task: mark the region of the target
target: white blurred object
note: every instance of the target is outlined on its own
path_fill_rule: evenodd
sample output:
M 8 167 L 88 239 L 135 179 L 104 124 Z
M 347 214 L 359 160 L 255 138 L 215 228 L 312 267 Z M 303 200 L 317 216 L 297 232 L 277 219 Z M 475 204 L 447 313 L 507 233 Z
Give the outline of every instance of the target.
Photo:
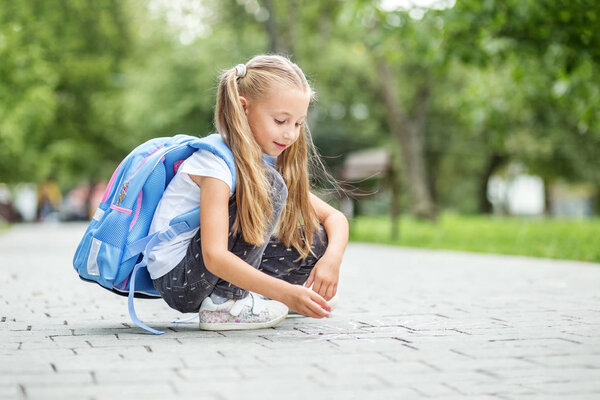
M 544 212 L 544 184 L 540 177 L 528 175 L 519 175 L 509 183 L 507 192 L 508 208 L 509 213 L 515 215 L 542 215 Z
M 6 184 L 0 184 L 0 203 L 7 204 L 11 204 L 12 202 L 12 195 L 10 190 Z
M 523 165 L 516 163 L 511 163 L 499 174 L 492 175 L 488 181 L 487 190 L 487 197 L 492 204 L 495 213 L 502 214 L 529 216 L 543 215 L 545 210 L 544 185 L 543 180 L 538 176 L 528 175 Z
M 31 222 L 36 220 L 38 200 L 37 197 L 37 188 L 35 184 L 29 183 L 21 183 L 16 186 L 14 192 L 14 207 L 18 210 L 22 217 L 24 222 Z

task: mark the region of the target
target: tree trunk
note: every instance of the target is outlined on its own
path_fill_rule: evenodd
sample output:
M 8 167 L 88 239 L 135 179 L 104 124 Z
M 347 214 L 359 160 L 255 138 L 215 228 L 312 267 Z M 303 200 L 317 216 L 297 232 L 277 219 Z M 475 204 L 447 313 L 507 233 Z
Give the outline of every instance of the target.
M 428 168 L 427 172 L 428 184 L 432 199 L 433 205 L 439 204 L 439 194 L 437 188 L 437 178 L 439 174 L 440 163 L 441 159 L 439 151 L 429 151 L 431 152 L 426 152 L 425 156 L 426 164 Z
M 549 178 L 545 177 L 543 177 L 544 193 L 544 214 L 547 218 L 548 217 L 552 216 L 553 200 L 551 190 L 552 183 Z
M 289 11 L 287 17 L 287 21 L 286 26 L 288 27 L 287 32 L 285 44 L 284 54 L 291 56 L 294 54 L 297 32 L 298 10 L 298 0 L 289 0 Z
M 408 184 L 409 193 L 411 201 L 411 213 L 420 218 L 427 218 L 433 220 L 437 217 L 428 184 L 424 153 L 424 133 L 425 119 L 429 96 L 429 89 L 427 85 L 423 85 L 418 89 L 415 100 L 415 112 L 411 119 L 407 118 L 405 112 L 401 108 L 396 89 L 396 80 L 385 60 L 381 58 L 376 61 L 381 82 L 381 95 L 387 111 L 388 122 L 393 135 L 400 147 L 402 158 L 403 168 Z
M 284 24 L 279 24 L 275 3 L 271 0 L 262 0 L 262 4 L 268 12 L 269 16 L 265 22 L 265 28 L 269 38 L 269 52 L 277 54 L 292 55 L 295 47 L 298 13 L 298 0 L 290 0 L 288 3 L 288 8 L 285 13 L 286 16 Z M 286 29 L 279 28 L 284 25 Z
M 265 28 L 267 32 L 269 39 L 269 53 L 279 53 L 279 47 L 277 22 L 274 5 L 271 0 L 262 0 L 263 6 L 268 10 L 269 16 L 265 22 Z
M 398 175 L 397 169 L 394 158 L 391 157 L 388 173 L 388 175 L 391 191 L 390 211 L 391 225 L 392 223 L 391 231 L 391 235 L 392 241 L 397 241 L 399 238 L 399 220 L 400 212 L 399 203 L 400 191 Z
M 487 192 L 488 182 L 491 175 L 495 172 L 497 168 L 507 161 L 508 157 L 494 152 L 488 160 L 484 170 L 479 180 L 478 191 L 478 197 L 479 209 L 480 213 L 487 214 L 491 214 L 493 211 L 493 205 L 489 200 L 487 196 Z

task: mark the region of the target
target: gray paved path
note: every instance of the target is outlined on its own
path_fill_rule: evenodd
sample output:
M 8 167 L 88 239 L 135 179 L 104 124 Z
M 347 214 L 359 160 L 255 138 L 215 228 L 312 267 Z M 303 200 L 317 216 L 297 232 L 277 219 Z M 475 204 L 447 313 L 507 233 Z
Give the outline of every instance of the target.
M 358 244 L 350 245 L 343 264 L 339 306 L 326 321 L 292 316 L 274 329 L 226 333 L 197 331 L 195 323 L 175 327 L 168 322 L 180 315 L 158 300 L 138 301 L 138 315 L 153 326 L 168 330 L 163 336 L 143 335 L 140 329 L 131 326 L 124 299 L 78 279 L 71 266 L 71 258 L 84 225 L 18 225 L 0 238 L 0 398 L 128 398 L 289 399 L 355 399 L 487 398 L 492 399 L 553 398 L 600 399 L 600 265 L 525 258 L 438 251 L 427 251 Z

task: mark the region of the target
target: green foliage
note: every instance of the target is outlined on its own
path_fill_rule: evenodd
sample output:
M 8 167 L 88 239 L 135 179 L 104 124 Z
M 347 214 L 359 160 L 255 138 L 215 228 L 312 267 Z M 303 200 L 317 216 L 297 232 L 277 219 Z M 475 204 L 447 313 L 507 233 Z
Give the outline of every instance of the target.
M 118 116 L 118 96 L 121 90 L 119 82 L 120 63 L 129 47 L 126 18 L 120 3 L 107 0 L 90 3 L 83 0 L 71 0 L 58 3 L 41 1 L 14 2 L 3 0 L 0 5 L 0 49 L 2 85 L 0 85 L 0 173 L 0 182 L 37 181 L 52 177 L 66 184 L 73 184 L 77 177 L 95 178 L 106 175 L 106 161 L 118 146 L 118 139 L 122 132 Z
M 447 213 L 442 215 L 435 224 L 408 217 L 402 218 L 400 222 L 400 240 L 393 242 L 390 238 L 391 225 L 390 220 L 382 217 L 357 217 L 351 223 L 351 241 L 382 243 L 411 247 L 457 250 L 475 252 L 522 255 L 526 256 L 600 262 L 600 238 L 597 234 L 600 229 L 600 219 L 582 220 L 541 219 L 512 218 L 487 216 L 463 216 Z
M 35 17 L 31 7 L 18 7 L 5 1 L 0 8 L 0 83 L 0 155 L 0 180 L 6 180 L 12 174 L 16 175 L 15 180 L 23 179 L 35 171 L 35 152 L 27 148 L 27 140 L 38 140 L 44 133 L 45 128 L 53 119 L 56 107 L 54 96 L 54 89 L 58 82 L 58 76 L 46 56 L 43 35 L 35 36 L 30 33 L 30 23 L 42 33 L 47 33 L 34 23 Z
M 489 0 L 485 1 L 473 0 L 461 0 L 448 14 L 446 19 L 450 27 L 450 39 L 455 43 L 458 53 L 467 60 L 484 59 L 498 55 L 510 54 L 510 47 L 514 44 L 524 50 L 540 55 L 559 47 L 564 53 L 566 64 L 573 66 L 586 59 L 590 59 L 596 64 L 600 63 L 600 36 L 595 28 L 600 20 L 600 4 L 594 0 L 563 0 L 549 1 Z M 482 49 L 485 52 L 473 52 L 474 47 Z M 503 39 L 499 43 L 496 38 Z
M 219 73 L 263 50 L 265 40 L 253 29 L 239 26 L 241 32 L 235 32 L 230 25 L 220 25 L 214 21 L 206 21 L 210 24 L 210 32 L 184 45 L 180 39 L 181 29 L 168 25 L 162 13 L 151 15 L 143 12 L 143 2 L 142 11 L 138 11 L 136 19 L 138 48 L 129 58 L 125 68 L 126 83 L 123 99 L 123 117 L 129 134 L 128 143 L 133 146 L 149 138 L 184 133 L 204 136 L 214 131 L 213 122 L 213 113 Z M 220 16 L 207 11 L 218 22 Z
M 39 181 L 53 176 L 65 188 L 84 180 L 106 179 L 118 162 L 132 147 L 149 138 L 182 133 L 205 135 L 213 130 L 212 116 L 219 72 L 276 47 L 302 66 L 318 95 L 308 117 L 315 142 L 332 170 L 339 166 L 348 152 L 379 146 L 396 146 L 390 134 L 389 113 L 381 97 L 382 80 L 377 65 L 384 59 L 395 79 L 400 108 L 409 122 L 419 110 L 418 90 L 428 89 L 424 135 L 426 165 L 437 208 L 475 213 L 480 205 L 477 197 L 491 159 L 497 155 L 505 161 L 517 160 L 550 183 L 555 178 L 591 182 L 600 188 L 600 36 L 595 28 L 600 18 L 600 3 L 590 0 L 542 2 L 508 0 L 461 0 L 452 9 L 427 11 L 421 20 L 412 18 L 406 10 L 383 10 L 378 2 L 363 0 L 300 2 L 226 0 L 218 3 L 199 0 L 184 2 L 190 9 L 182 13 L 201 33 L 195 36 L 173 22 L 173 2 L 141 0 L 111 1 L 64 0 L 60 2 L 0 0 L 0 181 Z
M 455 7 L 444 15 L 448 57 L 456 57 L 468 65 L 474 66 L 476 76 L 481 76 L 480 70 L 489 78 L 503 81 L 491 86 L 479 81 L 474 89 L 479 91 L 468 104 L 470 112 L 465 121 L 467 126 L 493 134 L 490 151 L 502 153 L 521 161 L 532 171 L 551 181 L 560 176 L 568 179 L 592 181 L 599 186 L 600 132 L 599 116 L 600 102 L 600 35 L 595 27 L 600 19 L 600 3 L 590 0 L 542 2 L 522 1 L 484 1 L 467 0 L 458 2 Z M 485 98 L 492 98 L 495 104 L 491 108 Z M 501 104 L 505 105 L 503 109 L 496 108 Z

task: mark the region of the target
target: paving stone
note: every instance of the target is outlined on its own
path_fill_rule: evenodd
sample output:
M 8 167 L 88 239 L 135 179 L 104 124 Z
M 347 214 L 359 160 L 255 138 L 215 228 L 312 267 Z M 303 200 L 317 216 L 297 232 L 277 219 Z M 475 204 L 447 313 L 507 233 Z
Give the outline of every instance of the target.
M 147 382 L 143 384 L 109 384 L 100 385 L 78 384 L 58 384 L 47 386 L 23 385 L 24 398 L 43 399 L 63 399 L 67 398 L 90 399 L 103 399 L 129 397 L 138 398 L 162 398 L 174 395 L 174 390 L 171 385 L 162 383 L 152 384 Z
M 49 386 L 75 384 L 93 384 L 92 375 L 88 372 L 77 372 L 65 374 L 56 373 L 52 374 L 25 372 L 21 372 L 17 375 L 13 374 L 6 374 L 0 375 L 0 385 L 21 385 L 29 387 L 38 386 Z
M 275 328 L 253 331 L 207 332 L 197 330 L 197 321 L 178 325 L 170 322 L 187 316 L 172 310 L 161 300 L 136 301 L 136 310 L 143 321 L 167 333 L 158 337 L 144 332 L 129 320 L 126 299 L 78 279 L 71 265 L 73 253 L 86 227 L 81 224 L 16 225 L 0 237 L 0 262 L 4 273 L 0 278 L 0 399 L 58 398 L 109 399 L 117 397 L 237 399 L 297 399 L 316 398 L 371 399 L 396 398 L 458 399 L 468 397 L 483 399 L 559 398 L 600 399 L 600 265 L 596 264 L 517 257 L 422 250 L 350 243 L 342 268 L 340 302 L 330 318 L 318 320 L 293 315 Z M 32 252 L 26 243 L 40 243 L 39 250 Z M 25 275 L 23 265 L 30 266 Z

